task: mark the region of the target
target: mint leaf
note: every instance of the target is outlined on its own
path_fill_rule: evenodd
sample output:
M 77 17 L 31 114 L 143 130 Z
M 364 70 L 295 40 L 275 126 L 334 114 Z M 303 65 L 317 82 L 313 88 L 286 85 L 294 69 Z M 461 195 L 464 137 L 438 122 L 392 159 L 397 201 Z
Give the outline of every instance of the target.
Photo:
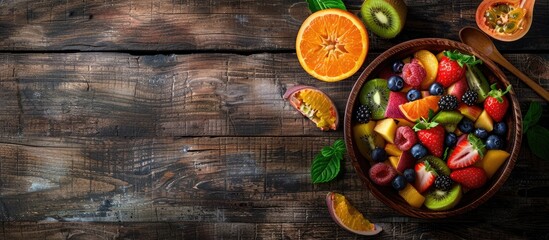
M 317 11 L 332 8 L 338 8 L 343 10 L 347 10 L 344 4 L 341 0 L 307 0 L 308 6 L 311 11 L 313 13 Z
M 313 183 L 319 183 L 331 181 L 333 179 L 339 174 L 341 166 L 341 162 L 346 151 L 345 144 L 340 138 L 333 143 L 333 146 L 327 146 L 322 148 L 319 154 L 314 157 L 311 168 L 311 176 Z
M 531 102 L 528 110 L 524 117 L 523 122 L 523 126 L 524 132 L 528 132 L 529 128 L 537 124 L 542 114 L 542 108 L 540 103 L 538 102 Z
M 549 141 L 547 141 L 549 138 L 549 130 L 541 126 L 537 125 L 533 125 L 527 130 L 526 134 L 528 141 L 528 145 L 532 152 L 537 156 L 545 160 L 549 160 Z
M 334 155 L 335 152 L 333 148 L 329 146 L 328 146 L 321 148 L 321 152 L 322 156 L 326 157 L 330 157 L 330 156 Z

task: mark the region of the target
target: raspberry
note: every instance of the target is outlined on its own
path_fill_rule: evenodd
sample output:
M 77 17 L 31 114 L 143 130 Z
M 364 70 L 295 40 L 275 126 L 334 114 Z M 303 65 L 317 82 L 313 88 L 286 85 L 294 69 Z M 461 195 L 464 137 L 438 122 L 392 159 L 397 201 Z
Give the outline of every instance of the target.
M 407 84 L 413 87 L 415 87 L 419 86 L 426 76 L 426 72 L 424 68 L 422 67 L 417 59 L 413 59 L 410 63 L 406 63 L 403 68 L 402 73 L 402 77 Z
M 382 163 L 377 163 L 372 166 L 369 171 L 369 175 L 371 180 L 375 183 L 381 186 L 387 186 L 391 185 L 392 180 L 397 176 L 397 174 L 396 170 L 392 167 L 385 163 L 381 162 Z
M 409 150 L 412 146 L 416 144 L 418 140 L 415 131 L 411 128 L 407 126 L 402 126 L 397 128 L 395 136 L 394 143 L 400 150 L 405 151 Z

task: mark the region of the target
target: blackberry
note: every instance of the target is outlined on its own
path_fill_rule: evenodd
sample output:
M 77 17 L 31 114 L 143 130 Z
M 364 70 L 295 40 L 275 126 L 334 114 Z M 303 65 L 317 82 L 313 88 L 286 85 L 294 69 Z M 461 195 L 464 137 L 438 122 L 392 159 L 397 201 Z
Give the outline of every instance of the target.
M 368 123 L 370 120 L 372 113 L 371 115 L 371 110 L 365 105 L 360 105 L 355 112 L 355 120 L 359 122 L 360 123 Z
M 456 97 L 452 95 L 446 95 L 441 97 L 438 103 L 440 110 L 453 110 L 457 109 L 458 105 L 458 102 L 457 97 Z
M 435 188 L 445 191 L 446 191 L 450 190 L 453 184 L 453 183 L 452 179 L 448 176 L 444 175 L 440 175 L 436 177 L 435 182 Z
M 470 89 L 468 89 L 464 94 L 462 97 L 462 101 L 466 104 L 470 106 L 475 105 L 478 99 L 478 93 Z

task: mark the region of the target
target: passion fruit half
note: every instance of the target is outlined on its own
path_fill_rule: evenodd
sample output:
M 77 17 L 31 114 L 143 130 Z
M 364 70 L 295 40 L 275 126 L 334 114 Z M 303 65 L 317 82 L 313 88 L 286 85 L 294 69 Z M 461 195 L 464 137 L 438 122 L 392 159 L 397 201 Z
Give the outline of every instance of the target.
M 285 100 L 289 101 L 290 105 L 300 112 L 303 115 L 315 123 L 317 127 L 324 131 L 331 130 L 336 130 L 339 122 L 339 116 L 335 105 L 331 99 L 322 91 L 314 87 L 303 85 L 298 85 L 288 89 L 283 96 Z
M 356 208 L 352 206 L 344 196 L 338 193 L 329 192 L 326 197 L 326 201 L 328 208 L 330 214 L 332 218 L 338 225 L 347 230 L 356 234 L 370 236 L 375 235 L 382 231 L 381 227 L 377 225 L 372 223 L 363 216 Z

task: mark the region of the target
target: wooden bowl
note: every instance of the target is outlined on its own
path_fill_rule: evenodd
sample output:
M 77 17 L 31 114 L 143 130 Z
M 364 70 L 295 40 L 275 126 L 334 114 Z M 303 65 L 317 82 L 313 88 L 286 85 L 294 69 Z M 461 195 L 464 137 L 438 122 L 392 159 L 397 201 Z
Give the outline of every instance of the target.
M 509 176 L 515 164 L 520 149 L 522 134 L 522 121 L 520 107 L 515 93 L 512 89 L 507 95 L 510 101 L 510 106 L 505 120 L 508 126 L 508 132 L 505 150 L 511 154 L 510 156 L 482 188 L 471 190 L 463 194 L 461 201 L 454 208 L 444 211 L 435 211 L 424 208 L 415 208 L 411 206 L 391 187 L 381 187 L 371 182 L 367 174 L 372 162 L 361 155 L 353 138 L 352 128 L 355 123 L 352 117 L 352 111 L 359 105 L 358 95 L 365 82 L 376 77 L 384 66 L 390 66 L 393 61 L 411 56 L 417 51 L 424 49 L 436 53 L 445 50 L 451 50 L 455 49 L 461 52 L 475 55 L 484 62 L 480 67 L 485 73 L 488 80 L 492 83 L 497 81 L 504 86 L 510 85 L 503 72 L 488 58 L 467 45 L 452 40 L 433 38 L 427 38 L 408 41 L 397 45 L 384 52 L 368 65 L 354 85 L 347 102 L 344 123 L 344 134 L 347 150 L 353 165 L 358 175 L 365 185 L 372 193 L 376 197 L 385 204 L 402 214 L 420 218 L 443 218 L 464 213 L 479 206 L 493 196 L 504 183 Z

